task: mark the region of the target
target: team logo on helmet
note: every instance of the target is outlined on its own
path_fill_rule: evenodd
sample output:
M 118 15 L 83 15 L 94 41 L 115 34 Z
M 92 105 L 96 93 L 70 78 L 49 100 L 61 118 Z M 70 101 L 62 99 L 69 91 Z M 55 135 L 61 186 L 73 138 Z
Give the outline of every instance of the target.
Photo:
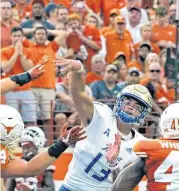
M 161 116 L 160 123 L 159 128 L 160 126 L 160 132 L 164 138 L 174 139 L 179 138 L 179 107 L 179 103 L 175 103 L 173 104 L 172 104 L 165 109 Z

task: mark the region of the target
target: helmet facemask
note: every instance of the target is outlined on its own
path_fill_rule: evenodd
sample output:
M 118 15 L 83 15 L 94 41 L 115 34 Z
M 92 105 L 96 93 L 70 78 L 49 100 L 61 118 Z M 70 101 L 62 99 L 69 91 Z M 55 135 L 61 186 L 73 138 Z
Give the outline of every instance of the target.
M 22 136 L 21 143 L 26 142 L 31 142 L 39 149 L 44 147 L 46 142 L 45 134 L 43 132 L 39 127 L 33 126 L 29 126 L 31 127 L 27 127 L 24 131 Z
M 138 99 L 130 95 L 119 95 L 116 102 L 116 106 L 114 108 L 114 115 L 120 118 L 120 120 L 124 123 L 138 125 L 138 126 L 142 124 L 149 111 L 148 107 L 141 101 Z M 125 111 L 128 104 L 129 105 L 130 105 L 126 100 L 132 99 L 135 100 L 141 104 L 139 105 L 141 106 L 137 107 L 130 106 L 134 108 L 131 110 Z M 136 112 L 140 113 L 136 116 Z

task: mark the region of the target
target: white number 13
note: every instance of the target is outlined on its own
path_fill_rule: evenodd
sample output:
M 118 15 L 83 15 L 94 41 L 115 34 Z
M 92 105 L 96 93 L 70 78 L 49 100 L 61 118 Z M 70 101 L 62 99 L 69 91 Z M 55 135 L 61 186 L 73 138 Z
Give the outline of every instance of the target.
M 178 187 L 179 179 L 179 151 L 171 151 L 171 152 L 163 162 L 157 169 L 154 174 L 154 178 L 156 182 L 163 182 L 161 183 L 167 182 L 171 184 L 166 186 L 166 191 L 176 191 Z M 170 173 L 166 173 L 167 171 L 171 166 L 172 168 L 172 172 Z

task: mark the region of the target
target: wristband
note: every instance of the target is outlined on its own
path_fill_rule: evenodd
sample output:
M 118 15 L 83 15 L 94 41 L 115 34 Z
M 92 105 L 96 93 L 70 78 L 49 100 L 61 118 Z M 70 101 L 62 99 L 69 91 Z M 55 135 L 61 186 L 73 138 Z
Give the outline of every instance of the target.
M 48 150 L 48 154 L 52 157 L 58 158 L 68 147 L 68 145 L 63 142 L 63 141 L 59 139 L 60 140 L 55 141 L 53 145 L 50 146 Z
M 111 171 L 115 170 L 119 168 L 119 164 L 118 160 L 115 160 L 113 164 L 112 162 L 112 164 L 107 161 L 107 164 L 110 169 L 111 170 L 113 170 Z
M 10 76 L 10 79 L 16 83 L 17 84 L 21 86 L 23 86 L 25 84 L 30 82 L 31 80 L 31 76 L 29 72 L 26 72 L 21 74 Z

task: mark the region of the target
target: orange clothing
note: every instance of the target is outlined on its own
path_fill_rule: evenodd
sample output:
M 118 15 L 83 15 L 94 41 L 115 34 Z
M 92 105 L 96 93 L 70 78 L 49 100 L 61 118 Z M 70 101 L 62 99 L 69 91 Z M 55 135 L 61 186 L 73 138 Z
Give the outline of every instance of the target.
M 1 96 L 1 100 L 0 104 L 5 104 L 5 98 L 2 94 Z
M 1 48 L 3 48 L 11 45 L 11 29 L 16 26 L 19 26 L 20 24 L 20 23 L 14 20 L 12 20 L 11 19 L 10 24 L 9 26 L 5 25 L 1 20 Z
M 152 27 L 152 38 L 151 40 L 156 43 L 160 41 L 160 40 L 173 41 L 171 42 L 175 43 L 176 35 L 176 31 L 175 26 L 169 24 L 165 26 L 159 26 L 158 24 L 154 24 Z
M 86 0 L 86 5 L 96 13 L 100 13 L 100 0 Z
M 59 47 L 55 41 L 51 41 L 49 44 L 45 45 L 37 45 L 36 43 L 32 43 L 32 42 L 26 39 L 23 43 L 24 46 L 26 47 L 30 47 L 31 50 L 33 55 L 34 64 L 37 65 L 44 55 L 45 55 L 49 56 L 49 60 L 46 63 L 44 67 L 44 69 L 46 72 L 40 77 L 32 82 L 32 87 L 35 88 L 45 88 L 54 89 L 55 87 L 55 65 L 53 61 L 55 60 L 55 56 L 56 52 L 59 48 Z
M 82 40 L 81 40 L 76 32 L 71 32 L 68 36 L 66 40 L 66 41 L 68 48 L 72 48 L 76 54 L 80 49 L 80 46 L 84 44 L 83 43 Z
M 131 38 L 131 37 L 127 31 L 126 33 L 125 31 L 124 36 L 121 40 L 116 32 L 113 33 L 109 33 L 105 36 L 106 40 L 106 47 L 107 51 L 106 60 L 108 63 L 112 63 L 114 60 L 115 56 L 117 52 L 123 52 L 125 54 L 127 63 L 130 61 L 133 49 L 133 44 Z
M 155 89 L 154 95 L 154 99 L 159 103 L 166 104 L 167 106 L 169 102 L 169 98 L 166 91 L 163 89 L 162 84 L 161 86 L 159 83 L 158 88 Z M 149 84 L 150 80 L 150 78 L 146 76 L 144 77 L 140 80 L 140 84 L 144 86 L 147 86 Z
M 149 77 L 145 77 L 147 76 L 143 77 L 140 81 L 140 84 L 144 86 L 146 86 L 150 81 Z
M 96 0 L 86 0 L 86 2 L 87 6 L 91 9 L 96 13 L 99 13 L 100 11 L 100 6 L 99 2 L 96 2 Z M 53 2 L 58 5 L 60 4 L 64 6 L 65 6 L 69 11 L 72 5 L 72 0 L 54 0 Z M 44 0 L 45 6 L 49 4 L 51 2 L 48 0 Z
M 88 53 L 88 57 L 86 61 L 85 62 L 86 68 L 87 66 L 88 71 L 91 71 L 91 60 L 92 56 L 96 54 L 98 52 L 91 48 L 86 44 L 78 37 L 77 33 L 73 32 L 67 37 L 67 44 L 68 48 L 74 48 L 72 49 L 76 52 L 78 52 L 81 45 L 85 45 L 86 48 Z M 101 42 L 99 30 L 96 28 L 91 26 L 85 25 L 83 31 L 83 35 L 87 38 L 95 42 L 101 47 Z
M 166 88 L 164 89 L 162 85 L 156 92 L 156 96 L 157 100 L 158 100 L 164 97 L 166 100 L 165 102 L 168 104 L 169 103 L 173 103 L 175 100 L 175 89 L 171 88 L 171 89 Z
M 144 65 L 143 65 L 139 62 L 137 60 L 129 62 L 129 64 L 127 64 L 128 68 L 135 67 L 140 71 L 143 72 L 144 68 Z
M 148 180 L 147 185 L 147 190 L 150 191 L 167 191 L 167 187 L 170 186 L 171 190 L 179 190 L 179 188 L 177 184 L 177 178 L 179 175 L 179 167 L 178 163 L 179 153 L 179 140 L 169 140 L 165 139 L 151 140 L 147 139 L 149 140 L 142 140 L 136 143 L 133 149 L 136 154 L 141 158 L 145 158 L 146 162 L 145 164 L 146 170 L 146 175 Z
M 18 5 L 18 2 L 15 7 L 12 9 L 17 12 L 19 19 L 20 20 L 24 19 L 25 18 L 31 18 L 32 16 L 32 6 L 30 4 L 26 4 L 28 5 L 22 8 Z
M 83 32 L 84 36 L 93 41 L 100 47 L 101 47 L 101 40 L 99 30 L 97 28 L 89 26 L 85 26 L 84 30 Z M 98 51 L 94 50 L 85 44 L 86 47 L 88 52 L 88 57 L 86 61 L 85 62 L 86 68 L 87 66 L 88 71 L 91 71 L 91 59 L 93 55 L 97 54 Z
M 105 26 L 101 28 L 100 33 L 101 34 L 105 36 L 106 35 L 109 33 L 111 33 L 115 32 L 115 28 L 114 28 L 111 26 Z
M 91 84 L 92 82 L 99 81 L 103 79 L 102 76 L 96 75 L 96 74 L 92 72 L 88 72 L 90 73 L 87 73 L 85 81 L 87 85 Z
M 19 56 L 14 65 L 11 71 L 7 73 L 6 72 L 6 77 L 8 77 L 12 75 L 14 75 L 25 72 L 21 64 L 20 57 L 21 56 Z M 1 50 L 1 56 L 2 62 L 5 61 L 11 60 L 10 59 L 14 53 L 15 51 L 14 47 L 10 46 L 2 49 Z M 14 90 L 12 91 L 20 91 L 29 90 L 31 86 L 31 83 L 28 83 L 22 86 L 18 87 Z M 25 55 L 27 59 L 33 60 L 32 59 L 32 53 L 30 49 L 24 48 L 23 49 L 23 55 Z
M 69 9 L 70 9 L 71 3 L 72 0 L 53 0 L 53 4 L 54 3 L 58 5 L 60 4 L 64 6 Z M 49 0 L 43 0 L 43 1 L 46 7 L 50 2 L 51 4 L 51 1 Z
M 151 42 L 147 42 L 147 45 L 148 43 L 151 47 L 151 51 L 154 53 L 159 54 L 160 53 L 160 49 L 156 43 Z M 139 42 L 139 43 L 134 44 L 135 54 L 137 58 L 138 56 L 138 54 L 140 46 L 144 43 L 143 42 Z
M 102 13 L 104 16 L 104 24 L 107 25 L 109 24 L 110 11 L 115 8 L 121 9 L 122 8 L 126 5 L 125 0 L 101 0 L 101 5 Z
M 1 143 L 0 148 L 0 159 L 1 169 L 3 169 L 7 168 L 8 165 L 10 161 L 10 157 L 8 149 L 3 145 Z

